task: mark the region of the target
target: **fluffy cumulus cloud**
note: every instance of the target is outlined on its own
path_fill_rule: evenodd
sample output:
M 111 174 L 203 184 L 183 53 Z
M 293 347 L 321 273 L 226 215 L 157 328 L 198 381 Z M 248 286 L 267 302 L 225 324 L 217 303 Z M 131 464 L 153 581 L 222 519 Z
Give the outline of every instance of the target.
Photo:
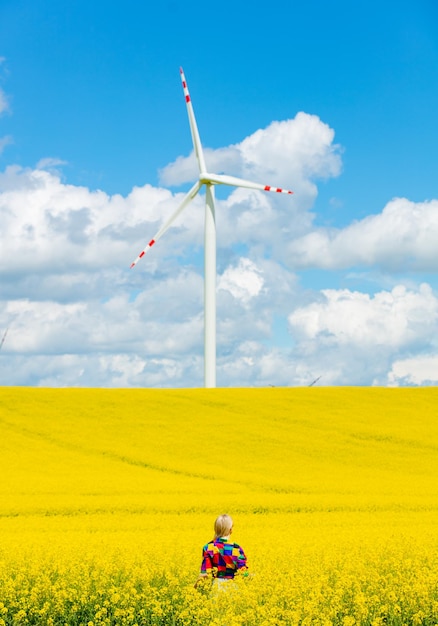
M 200 194 L 175 222 L 162 241 L 135 270 L 129 271 L 130 263 L 179 205 L 185 194 L 147 185 L 135 188 L 125 197 L 64 183 L 59 172 L 62 161 L 44 157 L 33 170 L 10 165 L 0 175 L 0 275 L 0 329 L 10 329 L 1 351 L 0 372 L 6 384 L 107 385 L 202 385 L 203 299 L 202 265 L 198 262 L 203 243 L 203 199 Z M 231 173 L 254 178 L 274 177 L 276 186 L 290 180 L 300 191 L 295 198 L 239 189 L 217 200 L 218 246 L 218 337 L 227 361 L 253 341 L 267 341 L 272 333 L 273 305 L 285 316 L 295 297 L 295 277 L 281 266 L 281 256 L 292 220 L 301 221 L 303 233 L 313 221 L 307 212 L 317 191 L 313 179 L 339 174 L 340 162 L 333 131 L 314 116 L 299 114 L 293 121 L 277 122 L 245 139 L 240 145 L 208 152 L 214 169 L 231 168 Z M 165 170 L 165 182 L 180 182 L 192 176 L 188 159 L 180 159 Z M 238 250 L 244 240 L 245 255 Z
M 298 338 L 300 351 L 310 356 L 317 356 L 321 370 L 328 381 L 347 384 L 361 384 L 365 380 L 370 384 L 387 384 L 388 372 L 396 362 L 413 352 L 429 352 L 432 347 L 438 349 L 437 333 L 438 321 L 438 300 L 429 285 L 423 284 L 417 289 L 408 289 L 402 285 L 394 287 L 391 291 L 382 291 L 372 296 L 363 293 L 346 290 L 322 290 L 319 300 L 297 309 L 288 317 L 292 332 Z
M 438 385 L 438 353 L 434 354 L 426 354 L 398 360 L 394 362 L 388 375 L 388 384 L 395 386 L 403 384 L 408 385 Z
M 218 383 L 222 385 L 308 385 L 321 375 L 322 384 L 428 384 L 436 380 L 438 301 L 429 285 L 397 287 L 371 295 L 356 291 L 304 289 L 295 267 L 433 267 L 435 256 L 437 200 L 418 204 L 394 199 L 381 213 L 341 230 L 315 230 L 310 210 L 317 194 L 316 181 L 339 175 L 341 167 L 340 150 L 334 143 L 334 131 L 315 116 L 299 113 L 294 119 L 271 124 L 232 146 L 205 151 L 209 169 L 277 186 L 294 188 L 293 197 L 238 188 L 217 194 L 216 210 L 218 239 Z M 181 203 L 185 193 L 147 185 L 136 187 L 126 196 L 113 195 L 64 182 L 59 172 L 62 162 L 46 157 L 33 170 L 10 165 L 0 175 L 0 334 L 5 339 L 0 352 L 1 383 L 57 386 L 201 386 L 203 382 L 203 196 L 199 194 L 147 256 L 131 271 L 130 263 Z M 163 185 L 179 184 L 197 178 L 193 156 L 181 157 L 162 171 Z
M 391 292 L 383 291 L 372 296 L 358 292 L 352 292 L 346 289 L 340 290 L 322 290 L 323 300 L 298 309 L 288 317 L 292 326 L 310 339 L 320 338 L 324 341 L 330 343 L 334 340 L 339 344 L 348 344 L 354 347 L 362 345 L 389 345 L 399 346 L 408 345 L 413 341 L 417 342 L 420 335 L 430 338 L 438 321 L 438 302 L 429 286 L 423 283 L 417 292 L 409 291 L 403 286 L 397 286 Z
M 229 266 L 221 276 L 218 284 L 218 288 L 227 291 L 235 297 L 244 303 L 248 303 L 253 298 L 258 296 L 264 285 L 264 280 L 261 272 L 251 260 L 246 258 L 241 258 L 237 266 Z
M 196 270 L 180 268 L 175 259 L 200 237 L 201 226 L 189 233 L 177 223 L 169 233 L 168 244 L 173 253 L 166 256 L 166 247 L 159 247 L 140 271 L 129 270 L 130 262 L 174 209 L 182 195 L 146 185 L 123 197 L 63 183 L 52 160 L 46 160 L 33 170 L 10 166 L 0 176 L 0 233 L 2 244 L 0 251 L 0 330 L 9 329 L 0 356 L 1 379 L 7 384 L 106 385 L 121 384 L 172 385 L 171 371 L 179 380 L 191 372 L 199 378 L 200 367 L 194 367 L 192 354 L 199 358 L 202 339 L 202 278 Z M 168 363 L 182 361 L 176 369 Z
M 126 198 L 116 195 L 111 197 L 101 191 L 91 191 L 86 188 L 64 184 L 58 174 L 41 169 L 25 170 L 18 167 L 9 167 L 0 176 L 0 199 L 2 247 L 0 258 L 0 270 L 3 275 L 18 274 L 36 271 L 53 274 L 63 270 L 73 271 L 102 269 L 114 263 L 124 265 L 133 254 L 132 247 L 134 241 L 138 246 L 145 241 L 135 232 L 146 224 L 160 224 L 173 208 L 173 197 L 168 191 L 151 187 L 135 188 Z
M 290 242 L 288 258 L 295 267 L 317 267 L 325 269 L 347 268 L 353 266 L 377 266 L 389 271 L 410 269 L 417 270 L 436 271 L 438 267 L 438 200 L 416 203 L 403 198 L 396 198 L 387 204 L 380 214 L 369 216 L 342 229 L 318 229 Z
M 216 150 L 205 150 L 206 165 L 209 171 L 217 173 L 223 172 L 264 184 L 295 190 L 295 202 L 301 210 L 310 208 L 317 194 L 315 180 L 328 178 L 339 175 L 341 168 L 340 147 L 334 143 L 334 131 L 316 116 L 300 112 L 294 119 L 272 122 L 267 128 L 258 130 L 238 144 Z M 193 153 L 188 157 L 181 157 L 161 171 L 162 182 L 167 185 L 179 184 L 197 179 L 198 173 L 196 162 Z
M 309 211 L 317 195 L 316 181 L 338 176 L 341 171 L 341 149 L 334 141 L 334 131 L 316 116 L 300 112 L 294 119 L 273 122 L 266 128 L 257 131 L 239 143 L 224 148 L 204 150 L 207 169 L 216 173 L 224 173 L 263 184 L 294 190 L 294 195 L 270 194 L 243 188 L 227 188 L 228 197 L 217 204 L 217 225 L 219 246 L 229 247 L 243 241 L 253 255 L 256 248 L 259 256 L 263 252 L 273 255 L 280 261 L 284 261 L 288 243 L 294 237 L 307 233 L 312 226 L 313 216 Z M 167 185 L 178 185 L 196 180 L 199 172 L 193 152 L 189 157 L 180 157 L 161 171 L 161 181 Z M 217 195 L 222 196 L 222 190 L 218 190 Z

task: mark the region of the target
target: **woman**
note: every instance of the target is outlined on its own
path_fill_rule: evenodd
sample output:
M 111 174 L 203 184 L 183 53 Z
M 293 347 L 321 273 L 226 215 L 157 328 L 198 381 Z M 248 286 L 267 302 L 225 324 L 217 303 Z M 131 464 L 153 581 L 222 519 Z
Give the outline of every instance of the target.
M 237 544 L 230 541 L 230 536 L 233 529 L 233 520 L 228 514 L 222 514 L 215 520 L 214 527 L 215 535 L 214 539 L 203 547 L 203 556 L 200 574 L 195 584 L 195 588 L 202 581 L 210 577 L 219 583 L 229 580 L 232 580 L 237 572 L 245 572 L 247 569 L 246 560 L 246 556 L 242 548 Z

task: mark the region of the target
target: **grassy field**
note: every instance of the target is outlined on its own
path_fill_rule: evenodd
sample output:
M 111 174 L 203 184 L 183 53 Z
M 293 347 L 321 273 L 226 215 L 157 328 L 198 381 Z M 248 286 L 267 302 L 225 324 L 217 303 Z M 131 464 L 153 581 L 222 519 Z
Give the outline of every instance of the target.
M 314 388 L 293 389 L 119 390 L 0 388 L 0 624 L 147 624 L 204 625 L 353 624 L 438 624 L 438 389 Z M 192 588 L 200 565 L 201 546 L 211 538 L 214 517 L 228 511 L 235 520 L 235 538 L 247 551 L 252 577 L 238 581 L 233 591 L 219 596 Z

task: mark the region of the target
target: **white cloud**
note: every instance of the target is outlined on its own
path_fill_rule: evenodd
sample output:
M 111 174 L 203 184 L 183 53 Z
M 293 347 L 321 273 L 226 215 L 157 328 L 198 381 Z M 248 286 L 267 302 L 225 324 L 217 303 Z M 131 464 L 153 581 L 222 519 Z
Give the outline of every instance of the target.
M 379 266 L 390 271 L 406 269 L 435 271 L 438 267 L 438 200 L 434 200 L 416 203 L 403 198 L 396 198 L 387 204 L 379 215 L 371 215 L 342 229 L 319 229 L 291 242 L 289 249 L 289 258 L 295 267 L 317 267 L 327 269 L 345 268 L 353 266 Z
M 9 110 L 9 102 L 7 97 L 4 91 L 0 88 L 0 115 Z
M 277 349 L 267 349 L 266 346 L 255 341 L 243 341 L 234 352 L 232 357 L 221 363 L 221 370 L 226 378 L 232 386 L 234 381 L 239 381 L 238 386 L 250 386 L 289 385 L 294 383 L 295 379 L 295 365 L 292 359 Z
M 141 188 L 134 188 L 126 198 L 119 195 L 109 196 L 101 191 L 91 191 L 86 188 L 62 183 L 56 171 L 27 170 L 11 165 L 0 176 L 0 206 L 2 246 L 0 252 L 0 273 L 4 275 L 23 275 L 37 271 L 42 275 L 86 270 L 93 273 L 111 266 L 127 267 L 172 211 L 183 194 L 172 195 L 169 191 L 146 185 Z M 193 230 L 179 245 L 173 241 L 172 232 L 168 238 L 169 245 L 177 251 L 195 237 L 197 231 Z M 155 265 L 160 256 L 159 248 L 154 256 Z
M 61 159 L 53 157 L 46 157 L 39 160 L 36 166 L 36 170 L 41 170 L 54 171 L 56 175 L 58 166 L 66 165 L 68 163 Z
M 293 189 L 294 195 L 288 196 L 239 188 L 226 188 L 227 199 L 223 200 L 223 187 L 217 187 L 216 215 L 219 247 L 228 247 L 244 242 L 252 255 L 263 256 L 269 255 L 284 261 L 289 240 L 307 233 L 312 225 L 313 216 L 309 211 L 318 192 L 314 181 L 339 175 L 341 168 L 340 148 L 333 143 L 335 133 L 316 116 L 299 112 L 294 119 L 271 123 L 267 128 L 257 131 L 237 144 L 215 150 L 205 149 L 206 168 L 216 172 L 224 172 L 257 182 Z M 180 157 L 161 171 L 162 182 L 168 185 L 196 180 L 198 174 L 193 152 L 189 157 Z
M 394 200 L 382 212 L 346 229 L 312 233 L 312 216 L 308 211 L 316 195 L 315 179 L 338 175 L 341 163 L 332 130 L 315 116 L 298 114 L 294 120 L 274 123 L 231 147 L 206 151 L 212 169 L 286 187 L 291 180 L 297 195 L 287 197 L 238 188 L 225 197 L 218 192 L 216 207 L 218 242 L 218 382 L 223 385 L 307 385 L 322 374 L 321 384 L 418 384 L 425 372 L 408 360 L 437 351 L 438 301 L 429 286 L 401 286 L 372 295 L 347 290 L 304 291 L 286 261 L 290 242 L 297 238 L 302 265 L 310 265 L 323 255 L 322 267 L 338 267 L 340 263 L 397 265 L 421 263 L 435 258 L 437 237 L 434 223 L 437 201 L 422 203 Z M 0 355 L 0 379 L 2 383 L 68 386 L 200 386 L 203 382 L 203 198 L 198 196 L 135 271 L 128 266 L 185 196 L 148 185 L 134 188 L 126 197 L 64 183 L 56 169 L 63 162 L 44 158 L 34 170 L 12 166 L 0 175 L 0 330 L 10 328 Z M 169 182 L 181 181 L 192 175 L 190 160 L 181 158 L 164 170 Z M 390 242 L 391 231 L 398 243 Z
M 10 111 L 9 100 L 4 91 L 0 87 L 0 115 Z M 4 152 L 5 147 L 13 143 L 13 139 L 11 135 L 7 135 L 0 138 L 0 155 Z M 0 59 L 0 66 L 4 60 L 1 56 Z
M 322 384 L 423 384 L 435 376 L 435 361 L 431 358 L 423 365 L 420 357 L 409 356 L 417 352 L 437 350 L 438 300 L 427 285 L 415 290 L 398 287 L 389 292 L 381 292 L 372 297 L 358 292 L 328 290 L 315 302 L 299 307 L 300 295 L 291 284 L 283 300 L 280 288 L 282 276 L 277 284 L 270 279 L 277 266 L 271 261 L 263 269 L 265 284 L 258 294 L 244 302 L 222 288 L 218 295 L 218 379 L 221 385 L 308 385 L 320 375 Z M 66 386 L 202 386 L 203 323 L 202 316 L 202 281 L 198 275 L 180 272 L 176 277 L 155 281 L 133 300 L 124 289 L 103 303 L 96 300 L 62 304 L 52 301 L 12 301 L 0 307 L 0 328 L 9 330 L 1 355 L 0 372 L 2 384 L 28 384 Z M 289 318 L 295 340 L 284 338 L 280 345 L 271 344 L 272 316 L 297 306 Z
M 312 180 L 333 177 L 339 175 L 341 168 L 340 147 L 333 144 L 334 132 L 316 116 L 300 112 L 291 120 L 272 122 L 267 128 L 259 130 L 238 144 L 216 150 L 205 149 L 206 167 L 217 173 L 223 172 L 265 184 L 283 187 L 294 190 L 297 203 L 302 211 L 310 208 L 317 194 L 317 188 Z M 176 185 L 197 179 L 198 174 L 193 152 L 189 157 L 180 157 L 161 171 L 162 182 L 167 185 Z
M 416 342 L 421 338 L 429 338 L 433 336 L 438 324 L 438 301 L 429 285 L 423 283 L 416 292 L 407 289 L 401 285 L 394 288 L 391 292 L 383 291 L 372 296 L 358 292 L 352 292 L 346 289 L 340 290 L 322 290 L 323 300 L 298 309 L 289 316 L 289 321 L 294 330 L 310 339 L 318 339 L 325 342 L 358 346 L 385 345 L 399 347 Z
M 0 327 L 9 327 L 7 351 L 12 354 L 53 354 L 97 352 L 107 353 L 128 348 L 137 354 L 150 355 L 170 354 L 174 355 L 199 348 L 202 338 L 202 322 L 200 315 L 202 296 L 202 286 L 200 278 L 194 273 L 179 272 L 177 276 L 152 282 L 134 299 L 129 297 L 126 285 L 120 285 L 115 295 L 103 301 L 95 298 L 74 302 L 63 303 L 50 300 L 15 299 L 2 304 Z
M 15 297 L 26 296 L 35 291 L 35 281 L 30 278 L 37 274 L 40 297 L 52 298 L 64 292 L 63 298 L 68 298 L 67 284 L 73 293 L 91 291 L 91 287 L 102 293 L 102 281 L 125 280 L 121 274 L 179 204 L 184 195 L 148 185 L 134 188 L 128 196 L 114 195 L 64 183 L 56 169 L 63 162 L 58 159 L 42 159 L 35 170 L 11 166 L 0 174 L 0 225 L 2 241 L 0 252 L 0 270 L 7 292 Z M 212 156 L 228 166 L 235 162 L 245 176 L 246 170 L 271 172 L 285 178 L 289 175 L 287 161 L 302 188 L 311 188 L 311 195 L 317 192 L 309 177 L 339 173 L 340 160 L 336 147 L 332 145 L 333 131 L 316 117 L 299 114 L 293 121 L 275 123 L 246 139 L 238 146 L 211 152 Z M 301 233 L 309 229 L 313 217 L 302 209 L 311 201 L 304 195 L 283 197 L 249 190 L 237 189 L 225 200 L 217 200 L 218 247 L 228 250 L 244 241 L 251 258 L 262 258 L 266 251 L 275 258 L 282 259 L 290 232 Z M 160 243 L 128 280 L 137 283 L 144 272 L 153 274 L 178 263 L 178 256 L 192 254 L 193 247 L 203 245 L 203 198 L 198 196 L 177 220 Z M 270 167 L 264 168 L 264 154 Z
M 314 364 L 324 375 L 324 382 L 339 384 L 386 384 L 388 372 L 394 363 L 411 353 L 428 350 L 437 343 L 438 317 L 438 300 L 429 285 L 423 284 L 416 290 L 399 285 L 390 291 L 383 291 L 372 296 L 363 293 L 346 290 L 323 290 L 319 300 L 295 310 L 289 317 L 290 326 L 297 343 L 297 350 L 307 365 Z
M 9 99 L 4 90 L 0 88 L 0 116 L 5 113 L 10 112 L 10 104 Z M 6 146 L 13 143 L 13 138 L 9 135 L 0 137 L 0 155 L 2 154 Z M 0 57 L 0 67 L 4 63 L 5 59 L 4 57 Z
M 395 386 L 402 384 L 415 385 L 434 385 L 438 384 L 438 353 L 431 355 L 421 355 L 409 358 L 398 360 L 393 363 L 391 370 L 388 375 L 388 384 Z
M 249 259 L 244 258 L 240 258 L 237 266 L 229 266 L 220 277 L 218 283 L 218 289 L 222 289 L 227 291 L 233 295 L 236 299 L 240 299 L 243 303 L 247 303 L 250 299 L 255 297 L 259 294 L 263 287 L 264 281 L 261 270 Z
M 12 136 L 8 135 L 7 136 L 1 137 L 0 140 L 0 155 L 2 154 L 6 146 L 7 146 L 13 143 L 13 141 Z
M 163 357 L 144 359 L 130 352 L 110 355 L 101 355 L 93 353 L 77 354 L 18 356 L 12 357 L 8 354 L 0 360 L 0 377 L 3 385 L 30 385 L 44 387 L 180 387 L 187 386 L 187 380 L 191 381 L 191 386 L 202 386 L 202 361 L 200 357 L 187 356 L 178 360 Z

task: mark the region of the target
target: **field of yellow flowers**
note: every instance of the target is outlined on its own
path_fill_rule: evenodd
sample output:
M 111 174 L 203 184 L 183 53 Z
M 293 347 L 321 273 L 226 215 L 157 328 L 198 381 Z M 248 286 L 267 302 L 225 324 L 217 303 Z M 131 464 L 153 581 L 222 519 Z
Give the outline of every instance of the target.
M 180 626 L 369 625 L 438 625 L 438 389 L 312 388 L 293 389 L 127 390 L 0 388 L 0 625 L 169 625 Z M 192 587 L 199 569 L 202 545 L 211 539 L 214 518 L 225 511 L 234 516 L 234 539 L 246 549 L 251 576 L 239 578 L 226 591 Z

